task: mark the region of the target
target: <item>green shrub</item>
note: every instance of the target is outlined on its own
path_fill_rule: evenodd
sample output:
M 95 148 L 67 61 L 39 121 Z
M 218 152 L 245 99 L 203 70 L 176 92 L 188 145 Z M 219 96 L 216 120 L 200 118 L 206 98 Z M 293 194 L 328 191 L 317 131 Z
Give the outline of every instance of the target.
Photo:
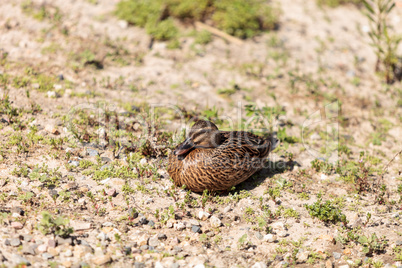
M 320 6 L 324 6 L 323 5 L 332 7 L 336 7 L 340 5 L 347 4 L 354 4 L 359 5 L 357 4 L 362 4 L 362 0 L 317 0 L 317 4 Z
M 42 218 L 39 224 L 38 225 L 38 230 L 44 234 L 44 235 L 52 233 L 56 235 L 58 235 L 65 238 L 66 237 L 73 233 L 73 228 L 69 227 L 68 228 L 69 223 L 69 219 L 65 218 L 64 218 L 60 216 L 55 219 L 53 218 L 49 212 L 45 211 L 43 212 L 42 213 Z
M 212 18 L 213 26 L 239 38 L 247 38 L 252 37 L 265 30 L 273 29 L 277 21 L 278 14 L 276 9 L 265 3 L 261 0 L 251 0 L 247 1 L 239 0 L 202 0 L 198 1 L 188 0 L 122 0 L 118 4 L 115 12 L 116 16 L 134 25 L 145 28 L 149 34 L 158 40 L 170 40 L 176 38 L 178 31 L 173 22 L 174 18 L 187 21 L 204 21 Z
M 325 203 L 322 203 L 322 199 L 317 201 L 311 205 L 307 205 L 307 203 L 305 206 L 311 216 L 317 218 L 326 223 L 336 223 L 341 222 L 346 223 L 347 221 L 346 217 L 339 208 L 334 206 L 330 201 L 326 201 Z
M 162 5 L 162 1 L 158 0 L 153 1 L 141 0 L 123 0 L 117 4 L 116 15 L 121 19 L 125 20 L 131 24 L 142 27 L 145 27 L 148 22 L 151 21 L 156 22 L 159 18 L 161 14 Z
M 170 40 L 177 36 L 178 30 L 174 24 L 173 20 L 170 17 L 169 19 L 161 21 L 161 22 L 148 23 L 146 26 L 147 33 L 154 37 L 157 40 Z
M 216 10 L 213 15 L 212 19 L 216 25 L 216 27 L 226 32 L 231 35 L 241 38 L 249 38 L 258 34 L 261 30 L 272 29 L 274 28 L 276 20 L 276 16 L 270 6 L 264 5 L 259 1 L 227 0 L 215 1 Z
M 187 1 L 179 0 L 168 0 L 167 3 L 172 16 L 182 19 L 188 18 L 191 19 L 198 20 L 202 19 L 205 14 L 206 14 L 208 10 L 207 9 L 211 4 L 212 1 L 208 0 Z

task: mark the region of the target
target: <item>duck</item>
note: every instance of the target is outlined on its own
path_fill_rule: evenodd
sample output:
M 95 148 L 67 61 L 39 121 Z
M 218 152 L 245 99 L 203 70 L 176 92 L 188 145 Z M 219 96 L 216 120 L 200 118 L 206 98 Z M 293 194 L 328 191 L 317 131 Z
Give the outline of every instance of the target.
M 176 186 L 185 188 L 194 192 L 202 192 L 205 190 L 212 192 L 222 191 L 222 192 L 231 190 L 234 186 L 246 180 L 262 168 L 269 154 L 278 144 L 278 140 L 271 134 L 266 138 L 261 137 L 249 132 L 243 131 L 220 131 L 216 125 L 210 121 L 204 120 L 198 120 L 191 128 L 187 137 L 183 142 L 176 146 L 174 150 L 169 154 L 167 171 Z

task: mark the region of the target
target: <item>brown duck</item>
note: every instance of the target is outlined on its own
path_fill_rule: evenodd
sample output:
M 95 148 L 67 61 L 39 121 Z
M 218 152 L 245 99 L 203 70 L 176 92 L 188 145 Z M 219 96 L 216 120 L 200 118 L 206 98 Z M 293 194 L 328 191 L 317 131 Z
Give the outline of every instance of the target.
M 260 137 L 248 132 L 240 131 L 219 131 L 216 125 L 209 121 L 200 120 L 195 123 L 191 129 L 188 137 L 183 143 L 179 144 L 169 156 L 168 163 L 168 173 L 176 185 L 180 187 L 184 185 L 189 189 L 195 192 L 202 192 L 206 189 L 210 191 L 219 191 L 229 190 L 234 186 L 246 180 L 257 171 L 261 169 L 264 162 L 270 151 L 274 150 L 278 140 L 272 136 L 267 139 Z

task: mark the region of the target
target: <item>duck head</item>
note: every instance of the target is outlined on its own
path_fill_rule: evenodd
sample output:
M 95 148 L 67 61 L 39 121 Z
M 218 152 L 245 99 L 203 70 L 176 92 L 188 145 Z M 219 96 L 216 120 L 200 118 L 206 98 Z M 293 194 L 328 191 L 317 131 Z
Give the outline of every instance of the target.
M 198 120 L 192 127 L 186 140 L 182 143 L 175 149 L 174 154 L 179 156 L 185 154 L 194 148 L 214 148 L 219 146 L 221 142 L 221 135 L 217 126 L 210 121 Z

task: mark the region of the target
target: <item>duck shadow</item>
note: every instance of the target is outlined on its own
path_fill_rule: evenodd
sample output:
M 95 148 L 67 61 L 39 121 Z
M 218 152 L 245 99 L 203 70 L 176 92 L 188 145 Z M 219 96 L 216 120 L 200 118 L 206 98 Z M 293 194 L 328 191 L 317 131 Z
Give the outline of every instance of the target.
M 291 171 L 295 166 L 299 166 L 301 165 L 294 161 L 285 161 L 281 160 L 277 161 L 273 161 L 268 160 L 264 164 L 262 169 L 254 174 L 249 178 L 243 182 L 235 186 L 235 189 L 221 194 L 225 195 L 238 193 L 244 190 L 249 191 L 254 189 L 262 184 L 265 180 L 274 176 L 278 174 L 282 174 L 286 172 Z

